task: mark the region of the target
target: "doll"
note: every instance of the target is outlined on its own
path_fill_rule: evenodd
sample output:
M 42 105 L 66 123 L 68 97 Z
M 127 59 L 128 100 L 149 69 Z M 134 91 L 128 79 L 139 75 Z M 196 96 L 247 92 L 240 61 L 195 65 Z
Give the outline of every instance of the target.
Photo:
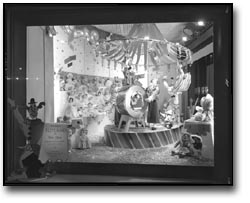
M 159 85 L 158 87 L 159 82 L 158 79 L 152 79 L 150 84 L 148 88 L 147 87 L 146 92 L 148 97 L 144 100 L 147 102 L 148 102 L 148 106 L 147 121 L 152 130 L 155 130 L 156 128 L 154 126 L 155 123 L 159 123 L 159 116 L 158 105 L 159 89 Z M 153 124 L 151 128 L 150 124 Z
M 65 111 L 64 115 L 69 118 L 71 119 L 77 117 L 77 109 L 74 103 L 74 99 L 73 97 L 69 97 L 68 102 L 68 104 L 65 110 Z
M 132 64 L 132 59 L 129 59 L 126 66 L 123 70 L 124 78 L 122 84 L 123 82 L 123 86 L 132 85 L 134 84 L 135 80 L 135 72 L 133 71 Z
M 160 114 L 163 119 L 163 124 L 166 128 L 170 129 L 173 125 L 173 112 L 172 110 L 168 108 L 168 103 L 164 103 L 163 107 L 163 111 L 161 112 L 160 113 Z
M 80 137 L 79 141 L 79 145 L 78 148 L 81 149 L 90 149 L 92 146 L 90 141 L 88 137 L 87 138 L 88 130 L 85 128 L 81 128 L 79 132 L 79 139 Z

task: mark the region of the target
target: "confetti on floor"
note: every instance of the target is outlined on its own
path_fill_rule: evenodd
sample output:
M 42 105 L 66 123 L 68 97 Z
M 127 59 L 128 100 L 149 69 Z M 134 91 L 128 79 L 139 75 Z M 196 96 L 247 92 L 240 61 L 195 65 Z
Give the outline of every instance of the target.
M 200 166 L 213 166 L 214 164 L 213 160 L 211 160 L 204 158 L 199 159 L 194 157 L 188 157 L 180 158 L 177 156 L 171 156 L 171 151 L 174 146 L 170 145 L 166 147 L 157 148 L 143 149 L 127 149 L 115 148 L 104 146 L 95 146 L 90 149 L 79 150 L 77 149 L 73 149 L 69 156 L 68 162 L 96 163 L 119 163 L 142 164 L 146 164 L 167 165 L 177 165 Z

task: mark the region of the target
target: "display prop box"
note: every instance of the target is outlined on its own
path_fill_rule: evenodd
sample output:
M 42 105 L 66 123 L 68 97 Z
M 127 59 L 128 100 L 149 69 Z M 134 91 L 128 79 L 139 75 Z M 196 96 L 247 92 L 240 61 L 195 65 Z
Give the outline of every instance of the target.
M 214 127 L 213 122 L 206 122 L 196 121 L 193 119 L 189 119 L 184 122 L 184 130 L 185 128 L 187 132 L 191 134 L 195 134 L 201 136 L 202 138 L 202 145 L 203 143 L 202 150 L 202 156 L 206 158 L 208 158 L 214 160 Z
M 40 148 L 39 158 L 42 163 L 44 163 L 48 161 L 49 160 L 53 162 L 58 161 L 66 161 L 68 158 L 68 133 L 69 135 L 68 125 L 66 124 L 49 123 L 45 123 L 44 126 L 41 144 L 41 150 Z

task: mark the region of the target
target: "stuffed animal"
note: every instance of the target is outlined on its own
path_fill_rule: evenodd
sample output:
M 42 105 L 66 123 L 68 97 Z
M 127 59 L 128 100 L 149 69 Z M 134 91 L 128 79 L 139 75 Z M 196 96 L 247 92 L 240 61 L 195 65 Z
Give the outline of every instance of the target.
M 197 111 L 194 116 L 194 119 L 197 121 L 204 121 L 206 116 L 205 115 L 203 112 L 203 108 L 198 106 L 196 106 L 196 111 Z
M 202 149 L 202 139 L 201 137 L 196 135 L 192 135 L 188 133 L 184 133 L 181 137 L 181 139 L 176 143 L 174 147 L 175 149 L 171 151 L 172 156 L 177 155 L 180 157 L 178 158 L 183 158 L 187 156 L 191 156 L 199 158 L 201 157 Z
M 213 120 L 213 97 L 209 94 L 205 95 L 207 96 L 201 98 L 201 102 L 200 100 L 201 107 L 197 106 L 196 108 L 197 112 L 194 116 L 194 119 L 197 121 L 209 121 Z

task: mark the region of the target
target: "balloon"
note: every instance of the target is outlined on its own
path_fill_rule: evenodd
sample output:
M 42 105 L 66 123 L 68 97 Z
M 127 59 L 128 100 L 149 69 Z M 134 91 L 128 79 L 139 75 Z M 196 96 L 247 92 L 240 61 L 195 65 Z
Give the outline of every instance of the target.
M 99 35 L 97 31 L 96 30 L 92 30 L 90 34 L 90 35 L 93 40 L 94 41 L 98 41 L 99 39 Z
M 74 30 L 75 26 L 70 26 L 68 27 L 72 30 Z
M 83 31 L 77 30 L 75 31 L 74 32 L 74 37 L 77 37 L 75 38 L 80 37 L 84 35 Z
M 65 26 L 64 27 L 67 33 L 71 33 L 73 31 L 69 28 L 71 27 L 67 25 Z
M 84 28 L 83 31 L 85 37 L 88 38 L 89 36 L 89 30 L 86 28 Z
M 90 42 L 93 44 L 95 44 L 95 41 L 94 36 L 90 35 Z

